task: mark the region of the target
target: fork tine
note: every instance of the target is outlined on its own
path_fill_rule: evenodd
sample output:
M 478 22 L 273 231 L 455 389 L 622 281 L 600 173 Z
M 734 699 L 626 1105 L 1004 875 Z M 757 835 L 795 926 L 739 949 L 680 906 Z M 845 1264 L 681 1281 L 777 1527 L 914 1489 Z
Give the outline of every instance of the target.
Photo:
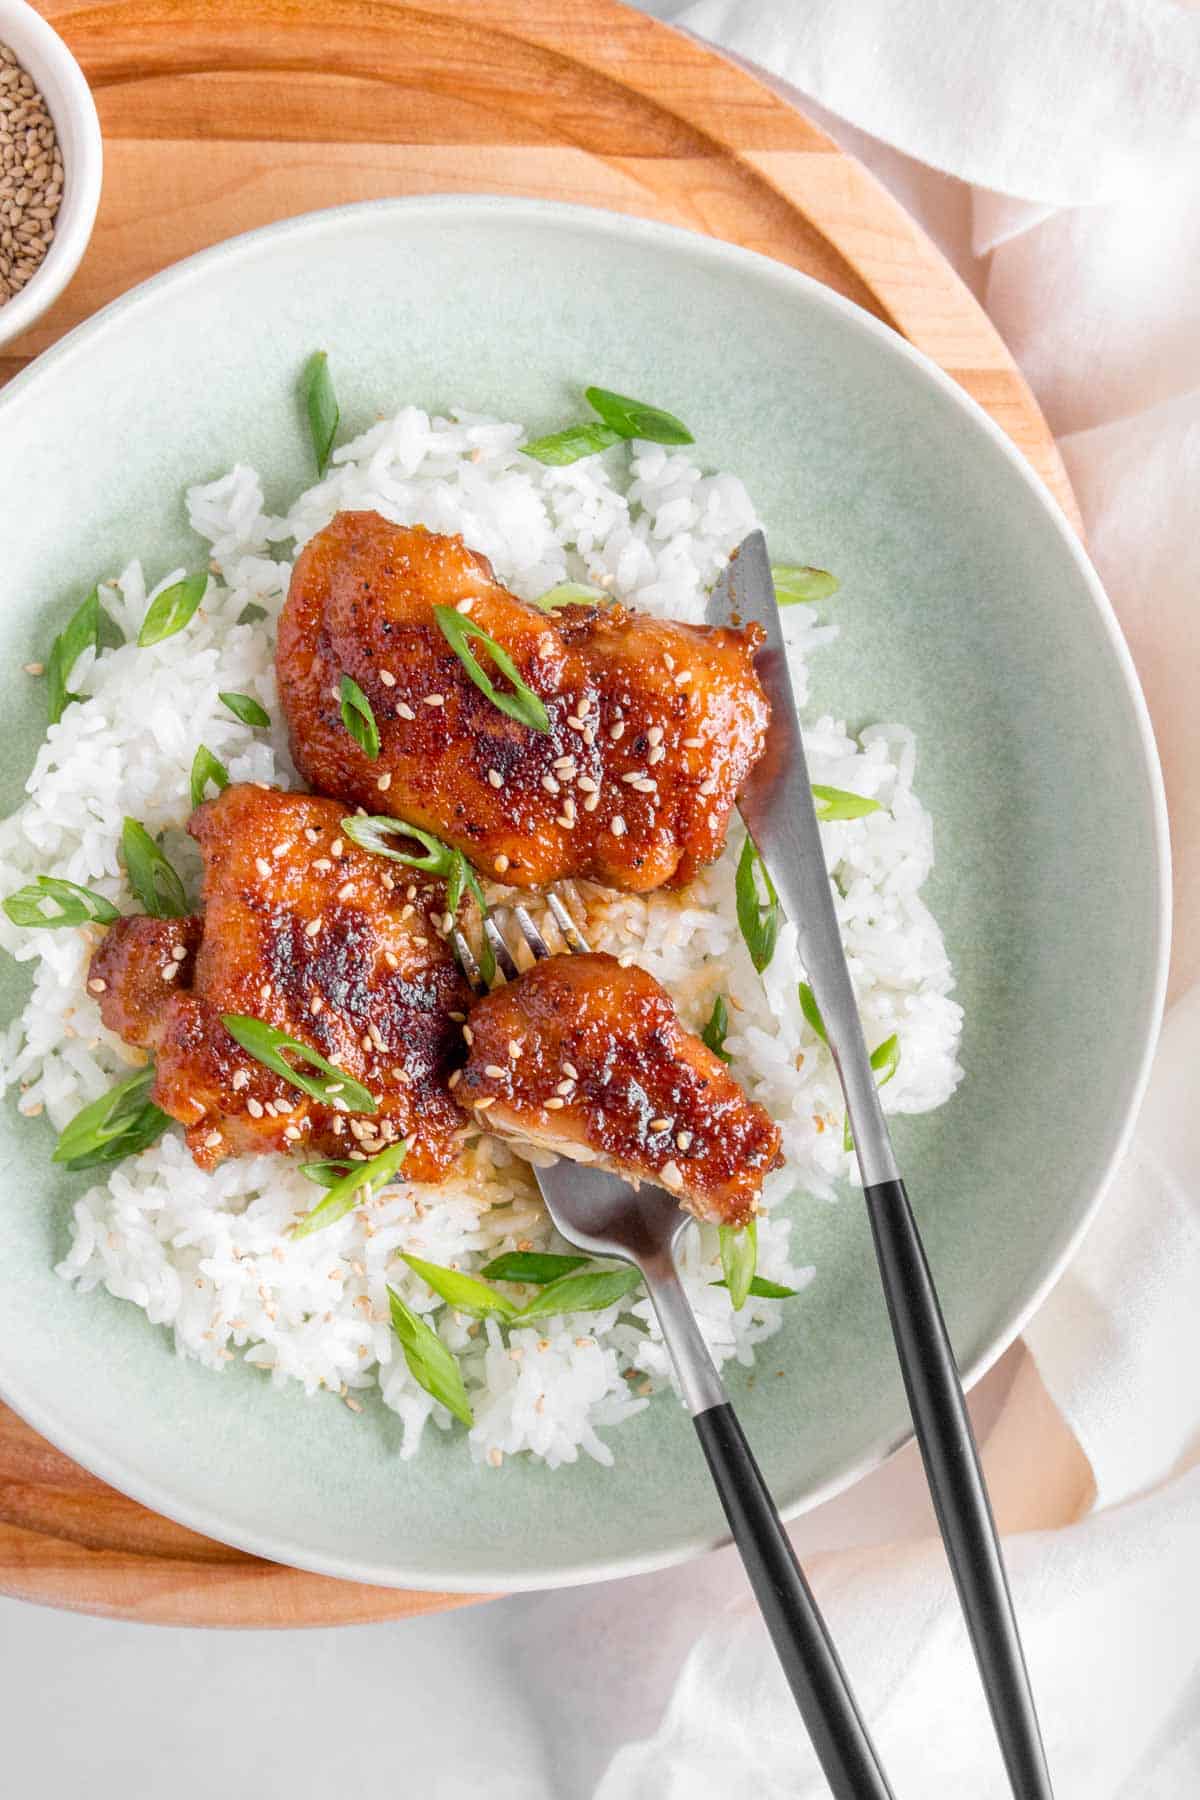
M 483 929 L 494 952 L 498 966 L 507 980 L 515 980 L 519 972 L 506 941 L 492 918 L 488 915 L 483 922 Z
M 587 953 L 590 947 L 580 932 L 569 912 L 557 894 L 552 891 L 546 894 L 546 901 L 567 946 L 568 950 L 574 953 Z
M 477 961 L 466 939 L 461 931 L 455 927 L 452 933 L 452 942 L 464 976 L 473 992 L 482 997 L 488 990 Z
M 540 960 L 548 958 L 552 953 L 526 909 L 523 905 L 515 904 L 512 910 L 518 926 L 526 943 L 536 959 Z

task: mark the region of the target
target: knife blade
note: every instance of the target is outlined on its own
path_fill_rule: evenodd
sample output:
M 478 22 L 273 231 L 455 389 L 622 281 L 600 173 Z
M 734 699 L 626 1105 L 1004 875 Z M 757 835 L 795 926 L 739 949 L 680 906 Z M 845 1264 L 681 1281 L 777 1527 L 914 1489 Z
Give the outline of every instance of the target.
M 769 870 L 787 917 L 796 925 L 801 960 L 821 1014 L 843 1089 L 864 1186 L 898 1178 L 898 1170 L 869 1058 L 842 944 L 814 803 L 765 537 L 760 529 L 742 541 L 709 597 L 705 619 L 712 626 L 759 625 L 766 636 L 754 663 L 772 710 L 764 754 L 746 782 L 738 806 L 755 846 Z

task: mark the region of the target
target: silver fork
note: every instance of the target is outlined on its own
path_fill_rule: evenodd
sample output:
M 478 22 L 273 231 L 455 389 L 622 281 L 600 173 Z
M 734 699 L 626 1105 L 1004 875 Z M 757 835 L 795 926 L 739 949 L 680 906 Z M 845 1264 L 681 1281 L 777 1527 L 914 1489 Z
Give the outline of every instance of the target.
M 722 1505 L 785 1674 L 831 1790 L 838 1800 L 892 1800 L 892 1795 L 830 1636 L 713 1362 L 679 1278 L 674 1250 L 689 1220 L 669 1195 L 646 1184 L 636 1187 L 602 1169 L 559 1161 L 554 1167 L 533 1169 L 547 1211 L 562 1236 L 583 1250 L 633 1263 L 642 1275 Z M 559 896 L 547 894 L 547 903 L 569 952 L 586 952 L 589 948 Z M 503 934 L 489 916 L 483 924 L 501 976 L 514 980 L 519 971 Z M 553 954 L 525 908 L 518 904 L 510 910 L 525 942 L 537 960 Z M 488 992 L 477 963 L 463 935 L 456 930 L 452 937 L 466 976 L 477 993 Z

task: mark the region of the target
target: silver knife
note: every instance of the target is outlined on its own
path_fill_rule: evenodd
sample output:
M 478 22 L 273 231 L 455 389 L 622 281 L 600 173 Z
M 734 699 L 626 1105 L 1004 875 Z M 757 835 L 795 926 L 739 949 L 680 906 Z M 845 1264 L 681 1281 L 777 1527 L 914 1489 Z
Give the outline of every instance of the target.
M 1012 1789 L 1021 1800 L 1052 1800 L 1052 1789 L 1004 1564 L 955 1359 L 921 1240 L 899 1171 L 870 1063 L 839 931 L 809 777 L 765 538 L 758 530 L 742 542 L 710 596 L 706 616 L 710 626 L 758 624 L 766 634 L 755 665 L 772 710 L 765 751 L 738 799 L 740 812 L 798 936 L 800 955 L 817 1002 L 843 1089 L 897 1353 L 929 1485 Z

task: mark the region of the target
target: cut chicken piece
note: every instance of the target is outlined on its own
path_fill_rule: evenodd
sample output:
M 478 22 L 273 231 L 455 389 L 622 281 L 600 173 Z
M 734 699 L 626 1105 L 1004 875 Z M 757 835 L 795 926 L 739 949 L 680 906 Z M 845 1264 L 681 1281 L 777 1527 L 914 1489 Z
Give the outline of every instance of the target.
M 474 1004 L 467 1030 L 471 1051 L 455 1092 L 488 1130 L 533 1142 L 576 1160 L 599 1161 L 622 1174 L 663 1185 L 700 1218 L 741 1227 L 754 1215 L 765 1174 L 781 1164 L 780 1131 L 764 1110 L 751 1101 L 701 1039 L 684 1029 L 666 992 L 647 972 L 602 953 L 552 956 Z
M 444 907 L 444 889 L 357 847 L 344 836 L 340 803 L 241 784 L 199 807 L 188 826 L 205 856 L 204 916 L 185 920 L 130 917 L 113 926 L 92 959 L 91 976 L 105 1022 L 131 1042 L 152 1047 L 157 1061 L 152 1100 L 187 1127 L 187 1141 L 199 1166 L 209 1169 L 228 1154 L 299 1149 L 314 1158 L 369 1157 L 403 1136 L 410 1142 L 403 1172 L 415 1180 L 435 1180 L 448 1168 L 463 1119 L 447 1088 L 448 1076 L 462 1057 L 460 1022 L 470 1002 L 469 990 L 433 922 Z M 308 1045 L 366 1087 L 379 1103 L 376 1114 L 352 1114 L 305 1095 L 240 1048 L 220 1021 L 223 1014 L 250 1015 Z
M 526 889 L 577 876 L 631 892 L 684 883 L 721 853 L 735 797 L 763 750 L 770 709 L 752 665 L 762 629 L 714 629 L 659 620 L 615 604 L 545 612 L 516 598 L 496 582 L 488 562 L 457 538 L 390 524 L 376 513 L 341 513 L 307 545 L 297 561 L 279 630 L 277 667 L 295 763 L 311 786 L 418 825 L 457 847 L 486 874 Z M 506 716 L 474 684 L 432 616 L 435 603 L 465 611 L 509 654 L 528 687 L 543 701 L 552 727 L 546 734 Z M 378 758 L 371 761 L 342 722 L 338 684 L 350 675 L 369 700 L 381 741 Z M 490 672 L 489 652 L 477 643 L 471 647 Z

